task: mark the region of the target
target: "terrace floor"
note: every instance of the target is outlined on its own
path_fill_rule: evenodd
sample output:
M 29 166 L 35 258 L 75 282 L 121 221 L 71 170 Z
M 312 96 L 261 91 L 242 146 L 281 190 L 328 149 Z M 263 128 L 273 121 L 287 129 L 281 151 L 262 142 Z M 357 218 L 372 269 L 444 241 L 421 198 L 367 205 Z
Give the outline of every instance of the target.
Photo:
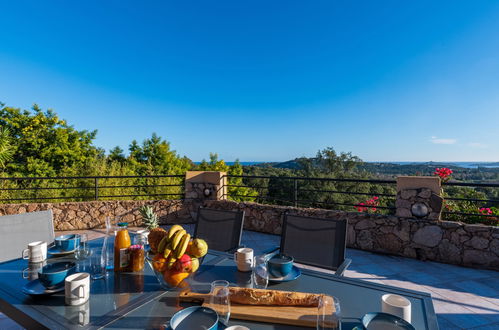
M 344 276 L 348 277 L 430 293 L 432 297 L 435 310 L 437 314 L 440 329 L 499 329 L 499 272 L 461 267 L 434 262 L 422 261 L 401 257 L 382 255 L 354 249 L 347 249 L 347 257 L 353 260 Z M 242 244 L 253 248 L 257 254 L 279 245 L 280 240 L 279 236 L 247 231 L 243 231 Z M 103 230 L 87 230 L 90 239 L 99 237 L 103 235 Z M 183 226 L 189 231 L 193 232 L 193 224 Z M 65 233 L 59 231 L 57 235 Z M 2 321 L 0 316 L 0 326 Z

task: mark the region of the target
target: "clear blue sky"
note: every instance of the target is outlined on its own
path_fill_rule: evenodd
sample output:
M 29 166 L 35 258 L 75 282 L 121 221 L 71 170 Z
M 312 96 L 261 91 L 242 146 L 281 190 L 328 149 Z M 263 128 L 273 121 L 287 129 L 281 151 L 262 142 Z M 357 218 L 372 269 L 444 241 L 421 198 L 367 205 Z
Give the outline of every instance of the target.
M 172 148 L 196 161 L 208 157 L 209 152 L 215 152 L 228 161 L 238 158 L 242 161 L 277 161 L 312 155 L 329 145 L 340 151 L 349 151 L 367 161 L 499 161 L 499 1 L 493 1 L 232 1 L 54 1 L 5 1 L 0 2 L 0 101 L 16 107 L 29 108 L 34 103 L 54 110 L 78 129 L 98 129 L 97 145 L 108 150 L 117 145 L 126 149 L 132 139 L 143 140 L 155 132 L 172 143 Z

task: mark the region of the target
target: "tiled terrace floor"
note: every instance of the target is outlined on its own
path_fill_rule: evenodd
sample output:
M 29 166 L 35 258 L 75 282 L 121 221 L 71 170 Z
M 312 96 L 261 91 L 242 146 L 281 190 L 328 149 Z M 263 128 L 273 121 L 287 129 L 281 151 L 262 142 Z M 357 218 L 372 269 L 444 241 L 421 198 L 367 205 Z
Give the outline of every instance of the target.
M 425 262 L 407 258 L 382 255 L 351 249 L 347 249 L 347 257 L 352 258 L 352 263 L 344 275 L 348 277 L 430 293 L 432 296 L 434 305 L 438 318 L 440 329 L 499 329 L 499 272 L 467 268 L 432 262 Z M 242 241 L 245 246 L 252 247 L 258 253 L 279 245 L 280 236 L 244 231 Z M 90 239 L 102 236 L 102 230 L 87 231 Z M 187 224 L 186 229 L 192 232 L 193 226 Z

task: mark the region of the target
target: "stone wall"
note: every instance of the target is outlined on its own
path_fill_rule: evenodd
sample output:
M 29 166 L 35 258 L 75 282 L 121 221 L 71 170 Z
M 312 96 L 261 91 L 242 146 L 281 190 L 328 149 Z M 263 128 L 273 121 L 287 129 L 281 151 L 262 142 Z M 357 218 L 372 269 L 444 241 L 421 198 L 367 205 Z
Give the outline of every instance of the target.
M 245 211 L 245 229 L 280 235 L 282 227 L 282 214 L 287 211 L 299 215 L 348 220 L 347 246 L 352 248 L 440 262 L 499 270 L 499 227 L 466 224 L 444 221 L 436 221 L 356 212 L 348 212 L 331 210 L 268 205 L 247 202 L 241 203 L 231 201 L 204 200 L 203 204 L 209 208 Z M 138 210 L 143 204 L 151 205 L 159 216 L 161 224 L 194 222 L 199 201 L 159 200 L 157 201 L 106 201 L 23 204 L 0 204 L 0 215 L 14 214 L 52 209 L 54 214 L 54 226 L 56 230 L 66 230 L 87 229 L 103 227 L 106 216 L 128 222 L 135 227 L 141 225 L 141 217 Z
M 108 215 L 115 221 L 126 221 L 132 226 L 139 226 L 143 223 L 138 209 L 145 204 L 151 205 L 156 213 L 157 213 L 162 224 L 173 223 L 183 223 L 192 221 L 191 214 L 195 212 L 196 206 L 189 202 L 183 202 L 180 200 L 159 200 L 155 201 L 102 201 L 80 202 L 46 203 L 12 204 L 0 204 L 0 215 L 15 214 L 52 209 L 54 216 L 54 226 L 55 230 L 70 230 L 100 228 L 105 227 L 105 219 Z
M 230 201 L 205 201 L 205 205 L 210 208 L 245 211 L 245 229 L 280 235 L 282 227 L 282 214 L 287 211 L 294 214 L 327 218 L 348 220 L 347 246 L 351 248 L 415 258 L 423 260 L 430 260 L 447 263 L 499 270 L 499 227 L 465 224 L 455 222 L 426 220 L 355 212 L 349 212 L 320 209 L 286 207 L 245 202 L 241 203 Z

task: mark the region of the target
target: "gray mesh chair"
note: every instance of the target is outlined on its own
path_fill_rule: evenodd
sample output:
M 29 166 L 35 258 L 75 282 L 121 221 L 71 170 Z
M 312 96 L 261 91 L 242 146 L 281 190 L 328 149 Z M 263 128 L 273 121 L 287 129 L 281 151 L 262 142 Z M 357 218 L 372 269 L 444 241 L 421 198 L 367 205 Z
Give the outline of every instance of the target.
M 45 241 L 50 245 L 54 240 L 55 235 L 54 232 L 52 210 L 43 211 L 11 215 L 0 216 L 0 262 L 20 258 L 22 250 L 26 249 L 28 243 L 35 241 Z
M 297 263 L 328 269 L 336 271 L 336 275 L 342 275 L 351 262 L 351 260 L 345 258 L 346 242 L 347 220 L 326 219 L 285 214 L 283 220 L 283 224 L 280 248 L 281 253 L 292 256 Z
M 244 211 L 237 211 L 219 210 L 200 207 L 197 214 L 197 220 L 195 228 L 194 237 L 198 237 L 203 239 L 208 243 L 208 247 L 213 250 L 229 252 L 234 251 L 240 246 L 241 237 L 244 223 Z

